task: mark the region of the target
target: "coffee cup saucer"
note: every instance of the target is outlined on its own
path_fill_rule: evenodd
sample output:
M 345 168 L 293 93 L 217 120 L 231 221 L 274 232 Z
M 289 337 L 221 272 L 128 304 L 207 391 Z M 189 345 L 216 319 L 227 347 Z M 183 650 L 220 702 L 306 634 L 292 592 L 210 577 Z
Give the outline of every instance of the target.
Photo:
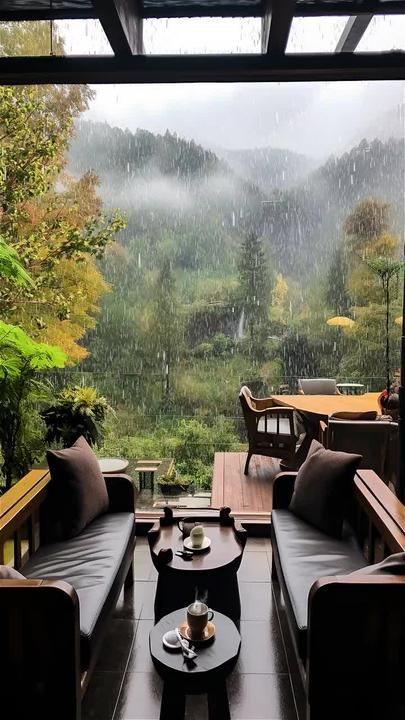
M 214 638 L 215 634 L 215 624 L 209 620 L 204 630 L 203 635 L 197 639 L 193 638 L 190 633 L 190 629 L 186 621 L 180 625 L 178 629 L 181 636 L 186 639 L 191 643 L 195 645 L 204 644 L 208 642 Z
M 204 552 L 208 550 L 211 544 L 211 539 L 206 536 L 204 536 L 201 546 L 197 547 L 192 546 L 192 541 L 190 537 L 185 538 L 183 542 L 185 548 L 195 553 L 199 553 Z

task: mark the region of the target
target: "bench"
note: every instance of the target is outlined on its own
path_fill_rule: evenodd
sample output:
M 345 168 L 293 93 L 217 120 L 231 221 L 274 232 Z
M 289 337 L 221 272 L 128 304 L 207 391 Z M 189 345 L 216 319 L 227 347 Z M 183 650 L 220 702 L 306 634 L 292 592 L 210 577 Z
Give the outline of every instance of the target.
M 80 720 L 81 701 L 96 663 L 111 613 L 114 608 L 123 585 L 128 586 L 133 583 L 133 556 L 135 541 L 134 489 L 130 477 L 123 475 L 105 475 L 109 500 L 109 511 L 92 521 L 78 536 L 59 542 L 41 545 L 41 523 L 50 480 L 47 471 L 34 470 L 0 498 L 0 564 L 12 563 L 27 579 L 23 580 L 0 580 L 2 708 L 10 710 L 7 717 L 19 718 L 38 717 L 44 720 L 56 717 L 60 720 Z
M 403 691 L 403 679 L 405 671 L 405 575 L 351 573 L 388 556 L 405 550 L 405 508 L 372 470 L 358 470 L 353 481 L 351 504 L 347 519 L 351 529 L 340 541 L 328 536 L 288 511 L 297 472 L 280 473 L 274 481 L 271 536 L 273 556 L 272 565 L 272 580 L 299 711 L 300 720 L 376 719 L 393 720 L 405 717 L 405 695 Z

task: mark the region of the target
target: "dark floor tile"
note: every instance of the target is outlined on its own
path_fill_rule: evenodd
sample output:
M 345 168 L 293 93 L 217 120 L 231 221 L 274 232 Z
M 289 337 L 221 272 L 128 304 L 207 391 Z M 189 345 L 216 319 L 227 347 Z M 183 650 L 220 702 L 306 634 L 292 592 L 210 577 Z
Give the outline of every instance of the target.
M 260 551 L 265 552 L 271 550 L 271 544 L 269 538 L 248 537 L 245 548 L 244 552 L 256 551 Z
M 149 634 L 154 625 L 154 620 L 139 620 L 138 622 L 136 634 L 127 669 L 127 672 L 154 672 L 154 667 L 151 659 L 149 647 Z
M 241 602 L 241 620 L 264 620 L 268 621 L 272 612 L 274 612 L 274 601 L 271 590 L 271 586 L 268 582 L 258 583 L 239 582 L 239 587 Z
M 94 671 L 88 688 L 82 704 L 82 720 L 112 720 L 113 715 L 119 692 L 123 675 L 119 672 L 110 672 L 106 671 L 102 672 Z
M 118 599 L 113 615 L 114 618 L 127 619 L 136 619 L 135 592 L 135 583 L 131 588 L 122 590 Z
M 151 581 L 147 582 L 135 582 L 135 617 L 138 619 L 154 619 L 154 601 L 156 589 L 156 583 Z
M 124 680 L 118 700 L 116 711 L 114 716 L 114 720 L 158 720 L 160 713 L 160 709 L 163 683 L 156 672 L 150 673 L 137 673 L 128 673 L 124 676 Z
M 260 551 L 251 551 L 244 554 L 240 568 L 238 572 L 238 580 L 248 582 L 270 582 L 270 570 L 268 554 Z
M 277 618 L 274 615 L 271 620 L 263 621 L 242 621 L 240 624 L 240 630 L 242 641 L 240 654 L 237 667 L 237 671 L 244 674 L 255 674 L 288 673 L 288 670 L 281 633 Z
M 149 548 L 143 545 L 136 547 L 134 555 L 134 575 L 136 581 L 142 581 L 155 580 L 157 577 L 157 572 L 154 567 L 151 558 Z
M 136 619 L 121 619 L 113 618 L 109 623 L 105 639 L 102 646 L 97 666 L 97 671 L 119 671 L 123 673 L 126 667 L 134 640 L 136 628 Z
M 152 619 L 154 616 L 154 600 L 156 587 L 156 583 L 151 581 L 142 581 L 134 583 L 133 587 L 120 594 L 113 616 L 116 619 L 138 619 L 142 616 L 143 619 Z
M 289 676 L 285 674 L 243 674 L 235 672 L 228 678 L 228 693 L 232 720 L 297 720 Z

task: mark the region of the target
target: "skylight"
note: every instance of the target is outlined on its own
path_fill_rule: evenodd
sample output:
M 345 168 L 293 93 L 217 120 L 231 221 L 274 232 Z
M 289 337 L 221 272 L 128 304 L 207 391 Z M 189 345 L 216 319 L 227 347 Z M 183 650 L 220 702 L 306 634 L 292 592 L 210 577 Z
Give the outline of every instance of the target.
M 95 19 L 79 20 L 62 20 L 54 23 L 56 33 L 63 38 L 64 44 L 64 54 L 69 55 L 112 55 L 113 51 L 109 43 L 99 20 Z
M 356 51 L 361 52 L 372 52 L 400 50 L 405 50 L 405 16 L 401 15 L 381 15 L 373 17 L 366 31 L 360 41 Z
M 302 53 L 333 53 L 335 50 L 340 37 L 349 18 L 342 16 L 330 16 L 326 17 L 296 17 L 293 19 L 286 52 L 287 54 Z
M 146 54 L 172 54 L 176 55 L 191 54 L 222 54 L 261 53 L 261 18 L 210 18 L 153 19 L 145 19 L 143 26 L 144 49 Z

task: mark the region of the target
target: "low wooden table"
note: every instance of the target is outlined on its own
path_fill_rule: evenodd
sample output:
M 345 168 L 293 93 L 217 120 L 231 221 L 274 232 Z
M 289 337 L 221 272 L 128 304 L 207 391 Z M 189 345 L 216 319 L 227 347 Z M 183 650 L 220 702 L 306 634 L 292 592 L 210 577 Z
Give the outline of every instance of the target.
M 240 601 L 237 574 L 242 558 L 247 536 L 246 532 L 230 515 L 230 508 L 222 508 L 219 515 L 195 516 L 187 516 L 204 525 L 206 536 L 211 539 L 211 545 L 208 551 L 194 555 L 193 560 L 186 560 L 174 554 L 176 550 L 183 550 L 183 535 L 176 523 L 179 518 L 174 518 L 172 508 L 164 507 L 164 514 L 148 533 L 148 538 L 152 561 L 159 574 L 155 598 L 155 623 L 165 615 L 194 601 L 197 593 L 201 600 L 205 598 L 210 607 L 215 611 L 222 612 L 236 622 L 240 619 Z
M 293 407 L 301 415 L 305 430 L 305 437 L 298 449 L 295 458 L 295 466 L 298 468 L 306 458 L 312 439 L 319 439 L 319 425 L 321 420 L 327 423 L 329 416 L 336 412 L 362 412 L 375 411 L 380 414 L 378 399 L 380 393 L 376 392 L 359 395 L 307 395 L 303 394 L 271 396 L 277 406 Z
M 139 490 L 146 489 L 147 485 L 146 480 L 148 474 L 150 478 L 150 489 L 153 496 L 154 490 L 154 473 L 159 469 L 160 462 L 153 463 L 144 463 L 137 465 L 135 469 L 139 474 Z
M 186 607 L 163 617 L 151 630 L 149 640 L 151 656 L 156 669 L 164 681 L 164 686 L 161 707 L 160 720 L 183 720 L 185 713 L 185 695 L 190 694 L 208 694 L 208 720 L 229 720 L 230 716 L 226 684 L 226 678 L 233 668 L 238 658 L 241 641 L 240 636 L 232 620 L 217 611 L 213 619 L 216 629 L 215 637 L 208 645 L 195 648 L 198 656 L 194 662 L 185 662 L 181 652 L 169 651 L 164 648 L 162 641 L 164 633 L 177 627 L 186 619 Z

